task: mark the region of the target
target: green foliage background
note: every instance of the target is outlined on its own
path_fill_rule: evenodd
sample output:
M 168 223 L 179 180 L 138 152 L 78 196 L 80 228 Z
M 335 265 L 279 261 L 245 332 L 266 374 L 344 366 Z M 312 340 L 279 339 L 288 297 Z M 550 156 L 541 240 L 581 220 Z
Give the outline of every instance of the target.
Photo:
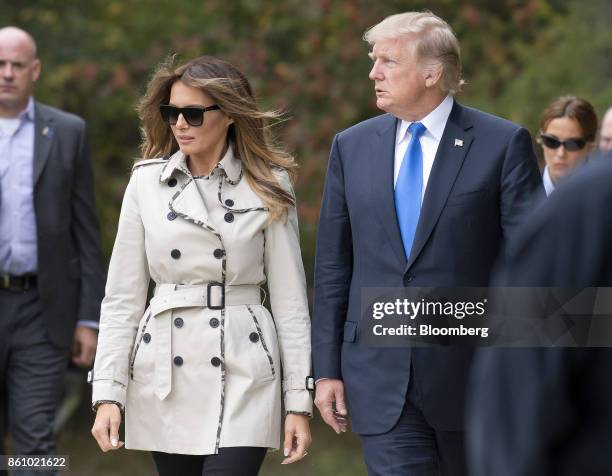
M 183 60 L 207 53 L 232 61 L 248 75 L 263 107 L 284 108 L 289 119 L 278 128 L 278 135 L 296 155 L 302 169 L 296 186 L 301 222 L 303 254 L 310 283 L 319 204 L 329 147 L 334 134 L 354 123 L 378 113 L 374 105 L 373 86 L 367 77 L 370 65 L 367 45 L 360 39 L 365 29 L 388 15 L 403 11 L 429 9 L 446 19 L 456 31 L 462 46 L 466 86 L 458 98 L 461 102 L 516 121 L 535 133 L 540 112 L 554 97 L 563 94 L 579 94 L 592 102 L 600 115 L 612 104 L 612 3 L 608 0 L 435 0 L 427 1 L 315 0 L 181 0 L 177 1 L 143 0 L 0 0 L 0 25 L 17 25 L 31 32 L 37 40 L 44 69 L 35 94 L 39 100 L 79 114 L 88 121 L 96 178 L 96 189 L 105 257 L 109 257 L 114 239 L 121 200 L 132 162 L 138 157 L 140 136 L 135 105 L 156 65 L 170 53 L 178 53 Z M 319 471 L 309 474 L 355 474 L 350 463 L 360 460 L 357 453 L 347 460 L 346 473 L 335 463 L 333 472 Z
M 170 53 L 178 53 L 182 60 L 209 53 L 231 61 L 248 74 L 263 107 L 283 108 L 290 120 L 280 126 L 278 133 L 301 163 L 301 174 L 296 188 L 299 200 L 305 262 L 311 269 L 318 209 L 329 146 L 335 133 L 356 122 L 378 113 L 374 105 L 372 85 L 367 76 L 370 64 L 367 45 L 360 39 L 365 29 L 390 14 L 402 11 L 428 9 L 448 20 L 461 41 L 466 85 L 458 100 L 521 123 L 535 133 L 539 114 L 545 105 L 557 95 L 571 93 L 590 99 L 600 114 L 612 103 L 612 31 L 609 27 L 612 5 L 608 0 L 567 1 L 559 0 L 386 1 L 352 0 L 183 0 L 175 2 L 154 0 L 90 1 L 70 0 L 1 0 L 0 24 L 14 24 L 29 30 L 37 39 L 44 70 L 36 92 L 36 98 L 86 117 L 89 125 L 105 256 L 109 256 L 115 234 L 120 202 L 133 160 L 138 157 L 140 137 L 135 105 L 156 65 Z

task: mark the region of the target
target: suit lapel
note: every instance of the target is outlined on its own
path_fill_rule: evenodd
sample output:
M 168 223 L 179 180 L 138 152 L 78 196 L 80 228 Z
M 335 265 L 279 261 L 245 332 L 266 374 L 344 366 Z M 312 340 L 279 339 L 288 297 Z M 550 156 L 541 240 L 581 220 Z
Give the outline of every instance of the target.
M 35 101 L 34 106 L 34 160 L 33 169 L 34 187 L 38 181 L 47 161 L 56 132 L 54 122 L 52 117 L 48 116 L 42 108 Z
M 428 181 L 418 224 L 412 249 L 406 267 L 406 271 L 410 268 L 421 252 L 428 240 L 438 220 L 473 140 L 473 136 L 470 131 L 472 125 L 465 117 L 465 109 L 455 101 L 443 133 Z
M 377 134 L 372 142 L 369 157 L 375 157 L 377 160 L 367 160 L 371 167 L 371 181 L 373 202 L 376 213 L 387 234 L 392 248 L 403 266 L 407 264 L 396 213 L 394 195 L 394 164 L 397 120 L 390 114 L 382 126 L 377 130 Z
M 57 131 L 55 131 L 53 118 L 46 115 L 43 109 L 35 101 L 35 129 L 33 167 L 33 183 L 36 184 L 40 177 L 48 159 L 51 146 Z

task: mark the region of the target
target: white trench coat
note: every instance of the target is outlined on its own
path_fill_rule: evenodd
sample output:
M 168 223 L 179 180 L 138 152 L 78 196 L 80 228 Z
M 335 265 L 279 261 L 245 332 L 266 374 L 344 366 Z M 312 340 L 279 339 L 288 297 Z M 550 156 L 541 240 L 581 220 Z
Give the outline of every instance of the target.
M 147 160 L 136 163 L 124 197 L 101 313 L 98 347 L 93 373 L 93 401 L 114 400 L 125 406 L 125 440 L 126 448 L 184 454 L 215 454 L 220 447 L 247 446 L 279 448 L 281 421 L 281 383 L 287 411 L 312 413 L 312 402 L 305 381 L 310 372 L 310 327 L 304 271 L 300 251 L 296 208 L 290 208 L 287 221 L 268 222 L 268 213 L 261 199 L 253 192 L 242 172 L 241 163 L 230 148 L 210 176 L 194 179 L 187 168 L 185 156 L 179 151 L 168 159 Z M 274 319 L 261 303 L 259 286 L 267 281 Z M 293 193 L 286 171 L 274 172 L 282 186 Z M 145 311 L 149 280 L 156 282 L 154 296 Z M 221 299 L 225 288 L 225 307 Z

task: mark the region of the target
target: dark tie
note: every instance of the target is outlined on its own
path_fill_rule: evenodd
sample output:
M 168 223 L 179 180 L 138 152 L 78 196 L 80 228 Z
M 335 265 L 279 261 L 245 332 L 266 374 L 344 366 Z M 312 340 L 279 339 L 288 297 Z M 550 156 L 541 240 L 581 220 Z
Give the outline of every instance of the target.
M 408 129 L 412 135 L 397 178 L 394 195 L 397 217 L 406 256 L 408 260 L 413 243 L 420 213 L 423 184 L 423 159 L 420 138 L 426 130 L 425 126 L 418 122 L 410 124 Z

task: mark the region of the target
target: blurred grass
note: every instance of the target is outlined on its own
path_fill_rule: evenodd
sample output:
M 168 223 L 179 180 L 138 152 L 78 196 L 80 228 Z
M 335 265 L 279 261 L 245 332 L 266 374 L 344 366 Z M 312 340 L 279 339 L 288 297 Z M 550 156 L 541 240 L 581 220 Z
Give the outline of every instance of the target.
M 58 435 L 58 454 L 70 455 L 70 472 L 60 474 L 103 476 L 144 476 L 157 474 L 150 454 L 146 452 L 122 449 L 111 453 L 102 453 L 90 433 L 94 416 L 90 408 L 90 389 L 84 386 L 81 402 L 77 410 L 67 422 Z M 318 415 L 312 422 L 313 443 L 308 454 L 302 461 L 286 466 L 280 464 L 283 458 L 281 451 L 269 452 L 259 475 L 264 476 L 290 475 L 296 476 L 365 476 L 367 473 L 363 462 L 360 443 L 356 434 L 350 433 L 339 436 L 323 423 Z

